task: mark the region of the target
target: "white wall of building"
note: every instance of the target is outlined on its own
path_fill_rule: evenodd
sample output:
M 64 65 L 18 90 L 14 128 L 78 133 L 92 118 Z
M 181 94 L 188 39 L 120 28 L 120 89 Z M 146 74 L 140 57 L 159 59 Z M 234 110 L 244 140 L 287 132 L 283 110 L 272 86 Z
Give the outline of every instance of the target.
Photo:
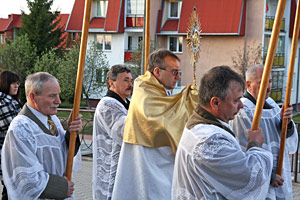
M 124 62 L 124 38 L 123 33 L 119 33 L 117 34 L 112 34 L 112 46 L 111 51 L 104 51 L 104 52 L 106 55 L 110 66 L 117 64 L 123 64 Z

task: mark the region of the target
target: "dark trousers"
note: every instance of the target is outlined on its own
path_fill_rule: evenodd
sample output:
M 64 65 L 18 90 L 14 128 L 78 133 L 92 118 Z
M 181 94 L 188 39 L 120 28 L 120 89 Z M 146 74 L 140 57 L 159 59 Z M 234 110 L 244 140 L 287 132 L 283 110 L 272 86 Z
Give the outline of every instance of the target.
M 2 179 L 1 182 L 3 186 L 2 196 L 2 200 L 8 200 L 8 197 L 6 188 Z

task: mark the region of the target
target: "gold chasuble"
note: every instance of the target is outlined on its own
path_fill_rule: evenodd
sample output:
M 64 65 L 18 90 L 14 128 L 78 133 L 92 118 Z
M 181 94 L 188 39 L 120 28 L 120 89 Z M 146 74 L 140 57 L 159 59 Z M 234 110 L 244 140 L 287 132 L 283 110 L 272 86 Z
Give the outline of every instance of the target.
M 124 130 L 124 142 L 149 147 L 157 147 L 170 146 L 175 153 L 184 128 L 187 121 L 191 115 L 198 102 L 198 95 L 192 92 L 191 85 L 187 86 L 181 93 L 171 96 L 167 96 L 163 86 L 148 70 L 145 74 L 137 78 L 134 83 L 134 88 Z

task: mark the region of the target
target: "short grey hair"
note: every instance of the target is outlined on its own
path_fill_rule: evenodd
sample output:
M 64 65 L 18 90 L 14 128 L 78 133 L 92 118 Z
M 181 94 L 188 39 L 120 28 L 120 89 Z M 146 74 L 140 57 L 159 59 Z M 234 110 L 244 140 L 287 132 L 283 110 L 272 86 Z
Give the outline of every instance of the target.
M 208 71 L 202 78 L 201 80 L 198 98 L 199 96 L 199 105 L 203 107 L 204 107 L 208 106 L 210 101 L 212 97 L 218 97 L 223 100 L 225 100 L 227 96 L 229 91 L 230 84 L 233 80 L 240 84 L 243 90 L 245 89 L 245 85 L 244 81 L 240 75 L 227 66 L 217 66 Z
M 112 66 L 110 70 L 108 72 L 106 76 L 106 85 L 108 89 L 110 88 L 109 81 L 110 80 L 116 81 L 120 73 L 126 72 L 129 73 L 131 72 L 130 68 L 127 66 L 122 64 L 119 64 Z
M 264 68 L 264 65 L 258 64 L 256 65 L 254 65 L 248 68 L 246 72 L 246 81 L 252 80 L 256 78 L 257 74 L 257 69 L 260 68 Z
M 43 84 L 48 81 L 53 81 L 58 83 L 58 80 L 52 75 L 46 72 L 38 72 L 33 74 L 32 74 L 28 76 L 27 77 L 25 81 L 25 90 L 26 96 L 28 99 L 30 91 L 31 92 L 33 92 L 37 95 L 41 95 L 43 91 Z
M 148 58 L 148 66 L 147 71 L 151 72 L 152 73 L 155 67 L 159 67 L 161 69 L 165 69 L 165 64 L 164 59 L 166 56 L 170 56 L 174 58 L 180 62 L 180 61 L 179 57 L 172 52 L 166 49 L 160 49 L 151 53 L 149 57 Z

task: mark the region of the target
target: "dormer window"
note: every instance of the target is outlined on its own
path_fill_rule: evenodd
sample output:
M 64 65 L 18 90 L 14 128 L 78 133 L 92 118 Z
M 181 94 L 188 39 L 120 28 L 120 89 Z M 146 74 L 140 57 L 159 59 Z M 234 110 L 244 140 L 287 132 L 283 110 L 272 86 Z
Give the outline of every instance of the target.
M 97 0 L 97 8 L 96 13 L 97 17 L 106 17 L 107 10 L 108 4 L 108 0 Z
M 182 2 L 180 1 L 176 1 L 174 2 L 169 2 L 169 13 L 168 17 L 171 18 L 179 18 L 181 9 Z

